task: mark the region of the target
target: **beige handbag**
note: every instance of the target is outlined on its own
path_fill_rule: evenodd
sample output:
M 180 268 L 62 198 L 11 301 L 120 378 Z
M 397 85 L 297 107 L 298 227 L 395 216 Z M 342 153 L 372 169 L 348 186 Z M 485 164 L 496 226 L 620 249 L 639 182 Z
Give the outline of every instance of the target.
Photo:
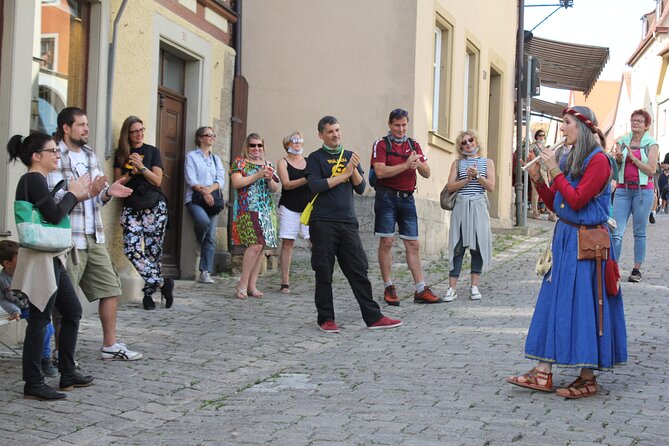
M 535 266 L 535 271 L 537 275 L 542 277 L 546 275 L 550 270 L 552 266 L 552 243 L 553 239 L 552 234 L 541 252 Z

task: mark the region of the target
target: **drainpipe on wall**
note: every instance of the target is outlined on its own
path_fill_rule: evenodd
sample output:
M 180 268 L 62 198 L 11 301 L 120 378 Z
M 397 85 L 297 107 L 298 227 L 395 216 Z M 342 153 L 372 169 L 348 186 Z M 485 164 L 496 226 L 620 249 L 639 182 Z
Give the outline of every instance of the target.
M 237 16 L 237 19 L 234 38 L 234 48 L 236 52 L 235 61 L 235 76 L 241 75 L 241 68 L 242 56 L 241 52 L 242 46 L 241 34 L 242 30 L 242 0 L 237 0 L 235 3 L 235 12 Z
M 113 152 L 112 147 L 112 101 L 114 74 L 115 62 L 115 51 L 117 40 L 117 31 L 119 23 L 128 0 L 123 0 L 118 11 L 114 21 L 112 41 L 110 44 L 108 60 L 107 81 L 107 93 L 106 97 L 107 101 L 106 108 L 106 132 L 105 159 L 107 160 L 111 158 Z
M 524 0 L 518 0 L 518 21 L 516 65 L 516 162 L 516 167 L 515 171 L 516 181 L 514 185 L 515 195 L 515 227 L 524 226 L 523 215 L 523 175 L 520 162 L 521 158 L 522 137 L 523 95 L 521 89 L 523 74 L 524 44 Z

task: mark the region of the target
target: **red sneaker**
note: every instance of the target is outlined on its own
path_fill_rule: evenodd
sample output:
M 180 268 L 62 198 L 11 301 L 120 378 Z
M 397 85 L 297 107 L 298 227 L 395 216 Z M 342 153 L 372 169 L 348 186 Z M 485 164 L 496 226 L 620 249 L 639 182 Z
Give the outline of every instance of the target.
M 326 320 L 326 321 L 319 325 L 319 329 L 324 332 L 329 333 L 339 333 L 339 328 L 337 324 L 334 321 L 330 320 Z
M 414 303 L 425 304 L 434 304 L 444 302 L 441 298 L 435 295 L 426 285 L 424 289 L 421 293 L 415 292 L 414 297 Z
M 390 285 L 384 289 L 384 300 L 388 305 L 395 306 L 399 306 L 400 304 L 400 300 L 396 294 L 396 290 L 394 285 Z
M 384 329 L 397 327 L 402 325 L 402 321 L 397 319 L 393 319 L 383 316 L 381 318 L 369 326 L 368 325 L 368 329 L 372 330 L 377 329 Z

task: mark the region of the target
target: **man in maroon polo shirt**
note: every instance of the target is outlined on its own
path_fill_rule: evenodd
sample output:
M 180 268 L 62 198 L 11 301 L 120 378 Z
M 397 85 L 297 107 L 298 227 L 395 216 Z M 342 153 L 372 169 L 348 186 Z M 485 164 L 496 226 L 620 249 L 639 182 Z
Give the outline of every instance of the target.
M 417 181 L 416 171 L 424 178 L 430 177 L 430 168 L 419 144 L 405 135 L 409 120 L 407 111 L 400 109 L 390 111 L 388 124 L 389 130 L 387 136 L 379 139 L 373 145 L 371 163 L 376 177 L 375 216 L 375 235 L 379 236 L 378 260 L 385 288 L 384 299 L 388 305 L 398 306 L 400 301 L 391 277 L 391 248 L 393 247 L 396 224 L 399 230 L 399 236 L 403 240 L 406 252 L 407 264 L 412 274 L 415 284 L 414 302 L 424 304 L 441 303 L 442 299 L 436 296 L 425 284 L 420 258 L 417 216 L 413 194 Z

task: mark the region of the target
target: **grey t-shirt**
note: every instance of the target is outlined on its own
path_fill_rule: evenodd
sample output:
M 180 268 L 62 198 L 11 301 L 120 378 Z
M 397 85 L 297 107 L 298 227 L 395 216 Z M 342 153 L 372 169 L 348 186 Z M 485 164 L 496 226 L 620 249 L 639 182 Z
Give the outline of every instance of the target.
M 28 301 L 25 295 L 17 291 L 13 291 L 10 289 L 12 278 L 3 269 L 0 273 L 0 306 L 10 315 L 20 312 L 21 309 L 25 310 L 29 308 Z

